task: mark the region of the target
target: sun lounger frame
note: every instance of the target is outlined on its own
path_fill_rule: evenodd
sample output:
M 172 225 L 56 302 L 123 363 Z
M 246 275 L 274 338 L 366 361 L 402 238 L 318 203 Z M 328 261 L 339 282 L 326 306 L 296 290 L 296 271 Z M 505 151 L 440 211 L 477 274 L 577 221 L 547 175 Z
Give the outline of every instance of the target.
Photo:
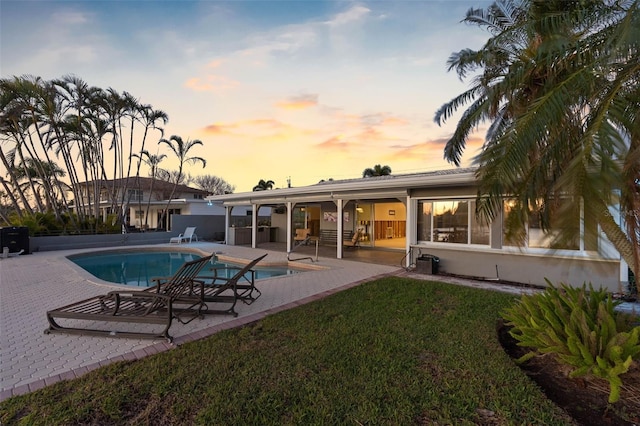
M 232 266 L 211 268 L 214 276 L 201 276 L 197 278 L 203 281 L 201 290 L 204 303 L 232 303 L 230 310 L 233 312 L 236 301 L 239 300 L 246 304 L 251 304 L 261 295 L 261 291 L 255 286 L 255 271 L 253 268 L 268 254 L 264 254 L 241 267 Z M 219 272 L 223 270 L 228 270 L 237 271 L 231 278 L 219 276 Z M 219 311 L 205 310 L 204 314 L 221 312 Z M 227 312 L 223 310 L 222 313 Z
M 174 318 L 185 324 L 202 315 L 202 311 L 206 308 L 201 297 L 194 292 L 195 278 L 213 256 L 206 256 L 199 259 L 184 263 L 181 267 L 162 287 L 154 291 L 144 290 L 118 290 L 67 305 L 47 312 L 49 327 L 44 333 L 61 333 L 130 338 L 161 339 L 172 340 L 169 330 Z M 120 330 L 106 330 L 87 327 L 70 327 L 60 325 L 55 319 L 71 319 L 104 322 L 114 322 L 164 325 L 162 332 L 143 332 Z

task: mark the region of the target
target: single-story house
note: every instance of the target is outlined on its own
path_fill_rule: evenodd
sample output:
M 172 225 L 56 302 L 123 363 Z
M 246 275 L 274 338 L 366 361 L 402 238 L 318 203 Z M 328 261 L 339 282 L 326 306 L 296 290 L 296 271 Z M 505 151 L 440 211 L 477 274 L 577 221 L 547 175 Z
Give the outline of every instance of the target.
M 505 239 L 502 214 L 489 225 L 480 223 L 475 216 L 476 191 L 475 169 L 463 168 L 429 172 L 320 182 L 310 186 L 210 196 L 205 199 L 226 208 L 225 241 L 229 244 L 250 244 L 255 247 L 265 240 L 257 219 L 261 208 L 271 207 L 271 227 L 276 228 L 275 239 L 286 243 L 288 252 L 293 250 L 295 229 L 305 228 L 320 244 L 336 246 L 336 258 L 342 258 L 346 240 L 360 230 L 359 245 L 370 249 L 398 250 L 406 253 L 406 267 L 410 267 L 425 256 L 435 256 L 439 261 L 439 270 L 450 274 L 544 286 L 547 278 L 554 283 L 565 283 L 579 286 L 586 282 L 616 292 L 626 290 L 629 268 L 596 224 L 580 218 L 581 240 L 564 247 L 551 247 L 551 243 L 534 220 L 528 224 L 526 245 L 519 248 Z M 231 225 L 232 209 L 248 206 L 253 210 L 252 223 L 243 230 Z

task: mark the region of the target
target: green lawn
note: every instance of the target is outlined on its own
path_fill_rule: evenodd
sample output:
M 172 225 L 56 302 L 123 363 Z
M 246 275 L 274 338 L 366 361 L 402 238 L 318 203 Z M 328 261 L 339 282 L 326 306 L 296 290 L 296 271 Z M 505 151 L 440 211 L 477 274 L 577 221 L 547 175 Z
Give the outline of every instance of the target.
M 500 311 L 515 300 L 512 295 L 445 284 L 388 276 L 315 302 L 270 316 L 252 325 L 228 331 L 134 362 L 119 362 L 94 371 L 78 379 L 59 383 L 30 394 L 12 398 L 0 403 L 0 424 L 202 424 L 206 425 L 243 424 L 270 425 L 303 424 L 392 425 L 425 424 L 434 425 L 495 424 L 571 424 L 569 420 L 504 353 L 497 339 L 496 326 Z

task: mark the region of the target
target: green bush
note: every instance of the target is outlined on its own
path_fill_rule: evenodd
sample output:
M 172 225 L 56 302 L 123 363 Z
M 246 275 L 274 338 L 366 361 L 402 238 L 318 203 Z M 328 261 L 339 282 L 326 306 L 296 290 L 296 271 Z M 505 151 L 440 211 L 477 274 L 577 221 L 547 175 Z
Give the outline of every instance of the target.
M 573 368 L 569 377 L 592 375 L 608 380 L 610 385 L 609 402 L 614 403 L 620 399 L 621 375 L 627 372 L 633 361 L 640 353 L 640 327 L 632 327 L 631 316 L 614 310 L 620 302 L 614 300 L 604 289 L 594 290 L 590 283 L 588 292 L 585 284 L 579 289 L 562 284 L 557 288 L 547 280 L 549 287 L 543 292 L 532 295 L 525 295 L 515 304 L 504 311 L 502 316 L 512 328 L 510 334 L 517 340 L 520 346 L 533 348 L 533 351 L 520 358 L 517 362 L 523 362 L 537 355 L 552 354 L 561 362 Z
M 52 210 L 44 213 L 36 212 L 32 214 L 24 214 L 20 217 L 14 214 L 9 217 L 10 221 L 6 226 L 21 226 L 29 228 L 29 236 L 47 236 L 89 234 L 111 234 L 122 233 L 121 225 L 116 214 L 109 214 L 105 221 L 101 218 L 88 217 L 83 220 L 79 219 L 75 213 L 66 213 L 56 217 Z

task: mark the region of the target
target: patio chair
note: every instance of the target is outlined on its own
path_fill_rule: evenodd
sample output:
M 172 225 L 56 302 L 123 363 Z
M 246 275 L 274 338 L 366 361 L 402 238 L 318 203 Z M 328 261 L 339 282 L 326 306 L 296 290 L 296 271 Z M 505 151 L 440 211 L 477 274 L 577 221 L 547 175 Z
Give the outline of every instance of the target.
M 294 244 L 299 245 L 308 243 L 310 237 L 311 231 L 309 228 L 300 228 L 295 230 L 294 243 Z
M 215 313 L 230 313 L 237 315 L 234 310 L 235 304 L 237 300 L 241 300 L 244 304 L 252 304 L 261 294 L 260 290 L 255 287 L 255 271 L 253 268 L 268 254 L 264 254 L 241 267 L 230 266 L 210 268 L 214 272 L 214 276 L 199 276 L 198 280 L 203 282 L 201 291 L 203 300 L 208 305 L 210 303 L 226 303 L 231 305 L 228 309 L 220 310 L 214 310 L 208 309 L 202 312 L 205 314 Z M 231 277 L 223 276 L 223 271 Z
M 355 233 L 353 235 L 351 239 L 352 240 L 347 240 L 343 242 L 344 247 L 349 248 L 357 248 L 359 247 L 360 239 L 362 235 L 362 233 L 361 229 L 357 229 Z
M 44 333 L 65 333 L 114 337 L 158 339 L 163 338 L 171 342 L 172 338 L 168 332 L 174 318 L 185 325 L 201 315 L 204 305 L 199 294 L 194 292 L 195 278 L 198 274 L 211 259 L 212 255 L 184 263 L 174 275 L 154 291 L 142 290 L 118 290 L 84 300 L 59 308 L 48 311 L 46 315 L 50 326 Z M 95 328 L 96 322 L 115 322 L 139 324 L 160 324 L 165 326 L 161 332 L 114 330 L 110 326 L 103 329 Z M 92 321 L 85 327 L 81 327 L 77 321 L 73 321 L 71 326 L 59 325 L 58 319 Z
M 197 240 L 198 242 L 198 238 L 195 232 L 196 227 L 187 227 L 184 232 L 185 233 L 180 233 L 178 236 L 170 238 L 170 243 L 175 243 L 180 244 L 183 242 L 187 242 L 191 243 L 194 238 L 196 242 Z

